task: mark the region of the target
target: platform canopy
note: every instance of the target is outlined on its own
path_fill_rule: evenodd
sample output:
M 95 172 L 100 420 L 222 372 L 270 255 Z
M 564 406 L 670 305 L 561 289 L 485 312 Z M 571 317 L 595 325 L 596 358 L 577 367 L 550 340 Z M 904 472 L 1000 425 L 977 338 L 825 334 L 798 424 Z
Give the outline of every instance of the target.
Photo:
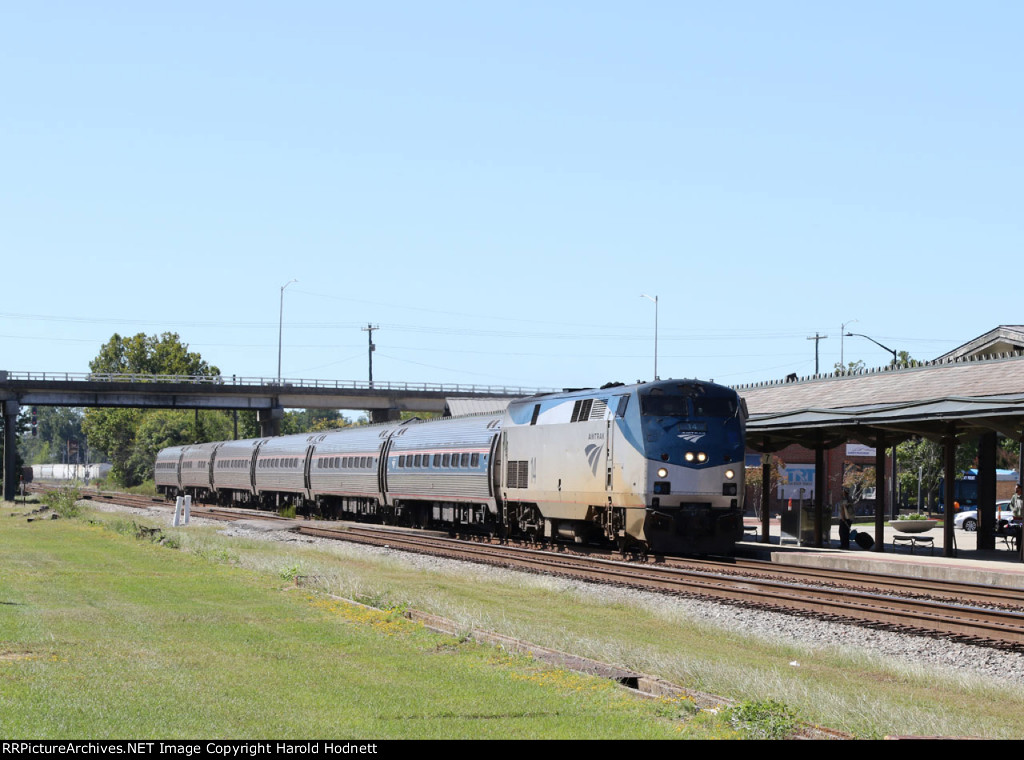
M 842 375 L 830 375 L 737 387 L 750 412 L 747 429 L 748 447 L 762 451 L 776 451 L 792 443 L 830 447 L 851 440 L 874 445 L 880 431 L 884 433 L 888 445 L 899 440 L 919 436 L 937 440 L 952 435 L 966 439 L 992 430 L 1019 441 L 1024 437 L 1024 354 L 1014 353 L 995 358 L 932 363 L 911 367 L 887 368 Z

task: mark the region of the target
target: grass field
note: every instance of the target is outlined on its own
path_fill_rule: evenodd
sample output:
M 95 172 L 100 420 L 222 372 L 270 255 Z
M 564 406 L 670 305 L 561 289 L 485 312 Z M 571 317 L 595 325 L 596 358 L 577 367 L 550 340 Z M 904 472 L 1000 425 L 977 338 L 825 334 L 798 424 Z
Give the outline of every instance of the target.
M 28 522 L 0 510 L 0 552 L 4 568 L 0 588 L 0 737 L 41 739 L 74 738 L 652 738 L 728 735 L 719 720 L 676 721 L 694 710 L 682 701 L 644 701 L 601 679 L 583 677 L 467 641 L 433 634 L 393 612 L 367 609 L 293 587 L 285 565 L 275 571 L 245 567 L 226 549 L 181 552 L 172 541 L 139 540 L 130 522 L 107 517 L 92 525 L 82 519 Z
M 479 738 L 635 738 L 739 736 L 722 717 L 698 716 L 686 702 L 643 702 L 604 682 L 546 668 L 461 639 L 433 635 L 390 612 L 368 612 L 292 586 L 295 575 L 316 576 L 320 590 L 393 609 L 408 605 L 464 623 L 651 673 L 688 687 L 756 705 L 769 701 L 802 719 L 869 738 L 888 734 L 963 735 L 1009 738 L 1024 737 L 1024 695 L 1013 685 L 858 655 L 842 641 L 811 649 L 792 642 L 762 641 L 709 625 L 676 608 L 648 604 L 640 594 L 607 596 L 553 579 L 476 568 L 443 570 L 341 544 L 327 547 L 226 537 L 214 527 L 167 528 L 166 522 L 87 512 L 79 519 L 29 523 L 0 511 L 0 547 L 5 569 L 0 581 L 0 732 L 4 737 Z M 161 527 L 164 545 L 137 538 L 137 523 Z

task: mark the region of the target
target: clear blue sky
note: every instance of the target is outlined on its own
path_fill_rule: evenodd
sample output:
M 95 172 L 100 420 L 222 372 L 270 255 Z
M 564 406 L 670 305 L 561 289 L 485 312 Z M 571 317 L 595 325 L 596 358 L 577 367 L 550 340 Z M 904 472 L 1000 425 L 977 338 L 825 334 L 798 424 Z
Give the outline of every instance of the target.
M 283 375 L 295 378 L 366 379 L 366 323 L 376 324 L 375 379 L 562 387 L 651 378 L 655 306 L 640 294 L 660 296 L 659 375 L 742 383 L 814 372 L 814 332 L 830 335 L 820 346 L 823 369 L 840 360 L 840 324 L 925 360 L 999 325 L 1024 323 L 1021 286 L 1024 135 L 1022 105 L 1024 4 L 1013 2 L 446 2 L 40 2 L 0 5 L 0 229 L 4 290 L 0 303 L 0 370 L 83 371 L 110 335 L 173 331 L 228 375 L 275 376 L 280 286 L 297 278 L 285 292 Z M 889 355 L 861 338 L 847 338 L 844 358 L 881 366 Z

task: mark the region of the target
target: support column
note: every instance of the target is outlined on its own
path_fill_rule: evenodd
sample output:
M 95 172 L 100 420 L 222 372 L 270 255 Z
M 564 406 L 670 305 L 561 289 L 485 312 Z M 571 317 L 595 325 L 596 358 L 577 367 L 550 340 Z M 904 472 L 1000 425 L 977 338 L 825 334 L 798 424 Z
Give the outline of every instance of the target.
M 886 470 L 886 437 L 883 431 L 879 430 L 875 450 L 875 468 L 876 472 L 875 483 L 876 498 L 875 515 L 875 540 L 873 551 L 884 552 L 885 548 L 884 535 L 884 530 L 886 510 L 885 506 L 886 486 L 885 480 Z
M 944 499 L 945 509 L 944 518 L 943 557 L 955 557 L 953 520 L 955 516 L 954 512 L 955 478 L 956 480 L 955 462 L 956 446 L 955 427 L 951 427 L 950 431 L 943 439 L 944 471 Z
M 978 469 L 977 482 L 979 526 L 977 536 L 977 549 L 995 550 L 996 509 L 996 461 L 997 433 L 991 432 L 980 435 L 978 451 Z
M 380 422 L 390 422 L 400 420 L 401 411 L 397 408 L 387 408 L 385 409 L 374 409 L 370 410 L 371 418 L 371 422 L 375 423 Z
M 820 549 L 823 545 L 823 509 L 824 497 L 827 486 L 827 476 L 824 463 L 824 444 L 818 443 L 815 447 L 815 482 L 814 505 L 814 546 Z
M 10 400 L 2 403 L 3 408 L 4 428 L 3 493 L 3 500 L 8 501 L 15 501 L 20 478 L 16 468 L 17 458 L 17 417 L 21 407 L 16 400 Z
M 761 527 L 761 534 L 760 543 L 770 543 L 770 527 L 769 523 L 770 511 L 771 483 L 771 477 L 770 454 L 762 454 L 762 461 Z
M 259 425 L 261 437 L 271 437 L 280 435 L 281 419 L 282 421 L 284 412 L 283 407 L 275 407 L 268 410 L 257 410 L 257 421 Z

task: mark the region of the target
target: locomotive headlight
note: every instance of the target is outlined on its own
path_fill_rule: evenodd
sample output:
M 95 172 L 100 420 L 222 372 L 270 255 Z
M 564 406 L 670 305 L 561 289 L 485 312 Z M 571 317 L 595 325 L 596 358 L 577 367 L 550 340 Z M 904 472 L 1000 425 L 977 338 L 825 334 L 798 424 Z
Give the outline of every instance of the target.
M 726 470 L 724 474 L 726 478 L 731 480 L 735 477 L 735 473 L 734 471 L 730 469 L 731 470 Z
M 707 455 L 703 452 L 698 452 L 697 457 L 698 462 L 705 462 L 707 459 Z
M 694 461 L 695 457 L 695 456 L 693 452 L 686 452 L 685 457 L 686 462 L 690 462 Z
M 657 476 L 662 479 L 666 477 L 668 473 L 667 469 L 663 468 L 659 468 L 657 471 Z

